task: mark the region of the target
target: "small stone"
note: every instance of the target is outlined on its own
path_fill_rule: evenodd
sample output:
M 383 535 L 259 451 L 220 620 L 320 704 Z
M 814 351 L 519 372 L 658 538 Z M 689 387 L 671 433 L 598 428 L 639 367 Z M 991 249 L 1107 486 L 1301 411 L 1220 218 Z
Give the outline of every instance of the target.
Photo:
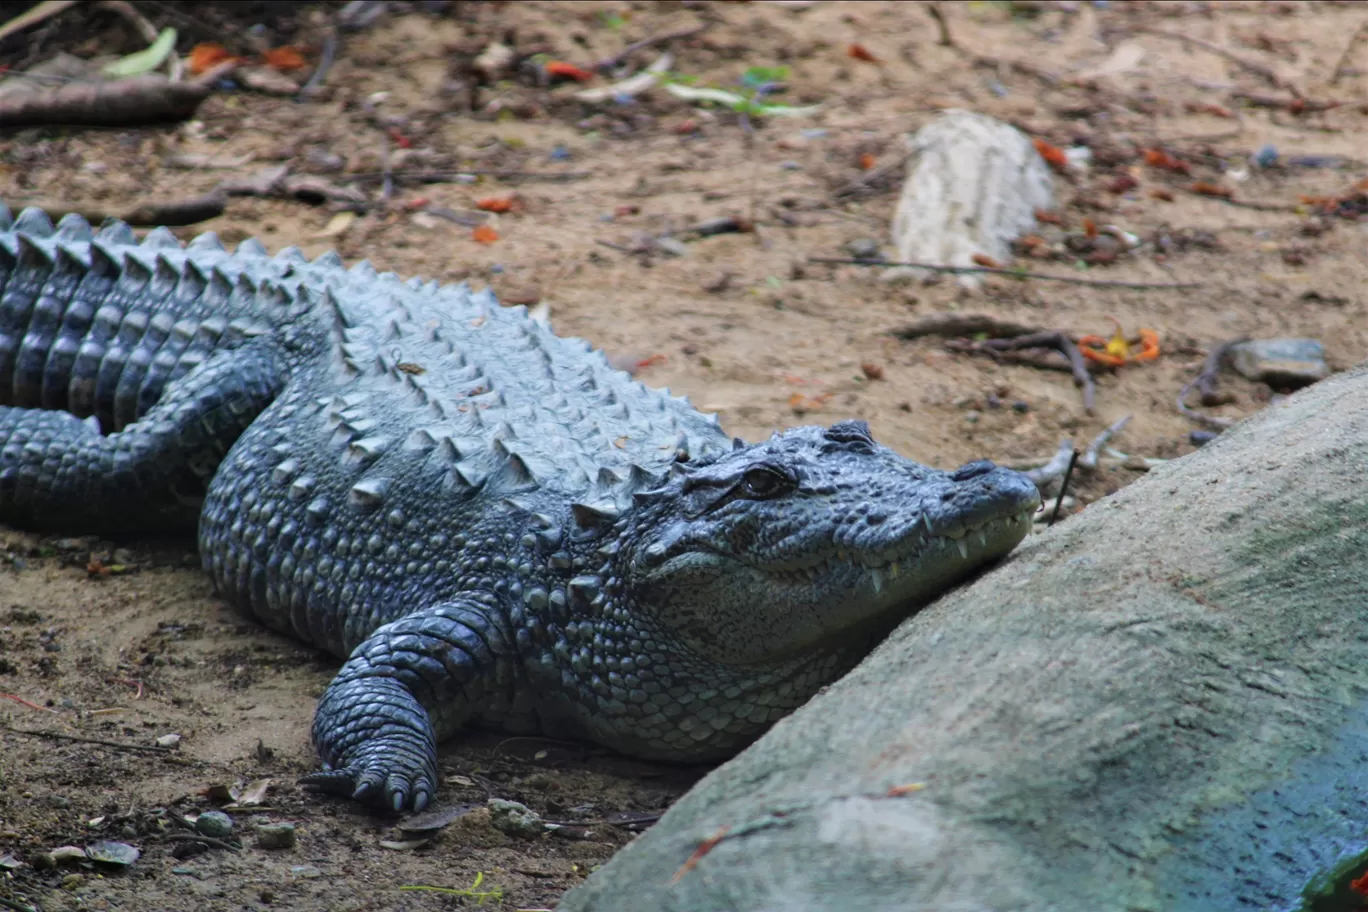
M 323 872 L 317 866 L 311 865 L 299 865 L 290 867 L 290 872 L 292 876 L 304 879 L 316 879 L 323 876 Z
M 843 247 L 851 257 L 857 259 L 877 260 L 882 259 L 879 242 L 871 238 L 859 238 L 847 242 Z
M 64 796 L 56 795 L 51 795 L 48 800 L 52 807 L 59 809 L 69 809 L 71 804 L 70 799 Z
M 166 748 L 174 748 L 178 746 L 182 738 L 181 734 L 169 733 L 155 739 L 156 746 Z
M 1219 434 L 1218 432 L 1207 430 L 1196 429 L 1191 431 L 1189 435 L 1189 441 L 1195 447 L 1199 447 L 1203 446 L 1216 438 Z
M 277 824 L 265 824 L 257 826 L 257 847 L 264 849 L 289 849 L 294 847 L 296 843 L 295 825 L 291 823 L 281 823 Z
M 978 422 L 981 417 L 981 413 L 975 410 L 970 410 L 965 413 L 964 418 L 967 423 L 973 424 Z
M 1324 359 L 1323 344 L 1317 340 L 1301 338 L 1253 340 L 1238 344 L 1231 349 L 1231 363 L 1238 372 L 1249 379 L 1264 382 L 1276 387 L 1295 388 L 1312 384 L 1329 376 L 1329 368 Z
M 221 839 L 230 835 L 233 829 L 234 822 L 228 814 L 217 810 L 211 810 L 200 814 L 195 823 L 195 830 L 203 835 L 214 838 Z
M 491 813 L 491 825 L 510 837 L 531 838 L 541 834 L 545 828 L 543 822 L 538 814 L 519 802 L 493 798 L 488 801 L 487 806 Z

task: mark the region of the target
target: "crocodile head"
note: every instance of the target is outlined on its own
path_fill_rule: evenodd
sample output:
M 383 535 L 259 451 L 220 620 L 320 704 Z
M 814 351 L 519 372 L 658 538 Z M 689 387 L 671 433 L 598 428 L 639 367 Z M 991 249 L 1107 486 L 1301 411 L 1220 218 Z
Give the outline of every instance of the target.
M 814 648 L 840 645 L 858 631 L 891 625 L 975 570 L 1005 555 L 1026 536 L 1040 501 L 1035 485 L 1024 475 L 979 461 L 946 473 L 912 462 L 874 441 L 865 422 L 845 421 L 828 428 L 806 427 L 787 430 L 762 443 L 738 446 L 717 461 L 678 474 L 667 484 L 641 499 L 626 530 L 618 570 L 623 590 L 633 604 L 671 630 L 694 652 L 728 664 L 748 665 L 783 659 Z

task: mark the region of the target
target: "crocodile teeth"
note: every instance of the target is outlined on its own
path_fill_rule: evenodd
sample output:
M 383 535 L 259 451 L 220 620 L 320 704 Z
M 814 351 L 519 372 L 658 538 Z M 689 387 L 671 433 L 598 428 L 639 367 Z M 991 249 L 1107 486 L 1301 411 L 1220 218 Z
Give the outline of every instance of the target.
M 961 538 L 956 541 L 960 555 L 963 559 L 968 560 L 969 556 L 969 552 L 968 545 L 965 540 Z
M 932 524 L 930 518 L 928 514 L 923 514 L 922 521 L 928 533 L 932 532 Z
M 876 594 L 882 590 L 883 586 L 883 574 L 882 570 L 875 568 L 870 571 L 871 580 L 873 588 Z
M 901 571 L 900 565 L 896 562 L 892 562 L 888 567 L 888 571 L 890 579 L 897 579 Z

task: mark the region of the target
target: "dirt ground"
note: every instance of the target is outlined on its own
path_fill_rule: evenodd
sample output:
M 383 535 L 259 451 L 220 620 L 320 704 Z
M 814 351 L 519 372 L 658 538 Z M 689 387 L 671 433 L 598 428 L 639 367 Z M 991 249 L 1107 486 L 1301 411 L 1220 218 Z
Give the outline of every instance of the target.
M 188 123 L 106 130 L 37 127 L 0 135 L 0 200 L 119 212 L 146 200 L 182 200 L 280 164 L 359 194 L 353 219 L 335 199 L 233 196 L 224 215 L 181 230 L 319 253 L 330 248 L 399 273 L 492 286 L 506 302 L 544 305 L 557 332 L 591 340 L 650 385 L 671 387 L 748 440 L 794 424 L 866 418 L 880 440 L 916 460 L 945 468 L 974 459 L 1043 463 L 1067 436 L 1084 442 L 1123 415 L 1134 419 L 1112 445 L 1125 453 L 1078 480 L 1086 504 L 1138 477 L 1143 459 L 1182 457 L 1197 426 L 1173 402 L 1212 344 L 1237 336 L 1322 339 L 1331 366 L 1341 370 L 1368 355 L 1361 150 L 1368 131 L 1368 42 L 1357 42 L 1368 15 L 1357 3 L 942 3 L 950 47 L 922 3 L 396 3 L 377 22 L 343 36 L 323 90 L 305 100 L 241 90 L 214 94 Z M 622 820 L 651 820 L 702 773 L 618 759 L 579 745 L 478 735 L 444 749 L 442 807 L 513 798 L 565 827 L 530 840 L 503 835 L 479 808 L 417 847 L 388 820 L 293 785 L 315 762 L 307 737 L 314 704 L 338 663 L 251 624 L 213 596 L 189 543 L 42 538 L 0 527 L 0 698 L 0 741 L 0 906 L 49 909 L 324 909 L 547 908 L 633 836 Z M 1091 148 L 1090 171 L 1057 175 L 1058 219 L 1015 264 L 1039 273 L 1201 287 L 1122 289 L 991 276 L 972 294 L 945 276 L 887 283 L 876 268 L 808 263 L 888 240 L 905 136 L 951 106 L 992 114 L 1055 146 Z M 940 338 L 901 341 L 891 331 L 931 312 L 978 312 L 1072 334 L 1156 330 L 1161 357 L 1097 375 L 1097 410 L 1087 415 L 1068 374 L 948 351 Z M 632 101 L 582 102 L 573 93 L 612 81 L 546 81 L 547 60 L 588 67 L 640 39 L 706 23 L 708 30 L 669 42 L 672 73 L 733 91 L 749 67 L 790 67 L 771 103 L 821 106 L 808 117 L 742 119 L 724 107 L 706 110 L 657 89 Z M 211 39 L 242 55 L 285 44 L 304 45 L 311 66 L 338 5 L 240 4 L 232 13 L 203 4 L 134 3 L 155 26 L 177 25 L 180 53 Z M 0 42 L 0 63 L 23 69 L 57 54 L 129 53 L 142 45 L 120 16 L 81 9 Z M 143 853 L 126 871 L 74 861 L 43 869 L 45 851 L 107 839 L 132 844 Z M 1228 402 L 1207 411 L 1235 419 L 1261 408 L 1277 390 L 1225 373 Z M 208 845 L 190 838 L 184 819 L 228 802 L 237 826 L 229 841 Z M 297 824 L 294 849 L 261 849 L 250 832 L 257 822 Z M 261 804 L 247 807 L 207 788 L 271 780 Z M 511 68 L 484 79 L 475 61 L 495 41 L 512 49 Z M 685 229 L 730 215 L 754 230 L 706 235 Z M 656 59 L 657 46 L 626 57 L 623 77 Z M 481 213 L 477 203 L 517 196 L 511 212 Z M 469 889 L 467 895 L 401 889 L 407 884 Z M 477 240 L 477 219 L 498 238 Z

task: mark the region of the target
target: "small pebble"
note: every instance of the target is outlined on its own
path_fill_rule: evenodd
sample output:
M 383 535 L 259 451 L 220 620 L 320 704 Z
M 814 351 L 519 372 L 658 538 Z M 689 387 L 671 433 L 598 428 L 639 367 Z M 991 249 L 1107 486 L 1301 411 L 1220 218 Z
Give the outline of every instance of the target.
M 843 247 L 852 258 L 876 260 L 881 258 L 880 245 L 877 240 L 870 238 L 859 238 L 847 242 Z
M 1314 383 L 1328 376 L 1330 372 L 1324 358 L 1324 347 L 1318 340 L 1303 338 L 1252 339 L 1233 346 L 1230 352 L 1232 366 L 1245 377 L 1280 387 L 1299 387 Z
M 289 849 L 294 847 L 296 843 L 296 835 L 294 823 L 280 823 L 278 824 L 265 824 L 257 826 L 257 847 L 265 849 Z
M 970 410 L 965 413 L 964 418 L 967 423 L 973 424 L 978 422 L 981 417 L 981 412 L 974 410 Z
M 226 813 L 216 810 L 211 810 L 200 814 L 195 823 L 195 830 L 203 835 L 220 839 L 225 838 L 231 834 L 234 824 L 233 819 Z
M 1190 431 L 1189 440 L 1193 446 L 1200 447 L 1205 445 L 1219 436 L 1219 432 L 1198 429 Z
M 170 733 L 158 737 L 155 741 L 157 746 L 165 748 L 174 748 L 178 747 L 183 737 L 176 733 Z
M 519 802 L 493 798 L 488 801 L 487 806 L 491 813 L 490 825 L 511 837 L 532 838 L 542 833 L 544 829 L 543 821 L 537 813 Z

